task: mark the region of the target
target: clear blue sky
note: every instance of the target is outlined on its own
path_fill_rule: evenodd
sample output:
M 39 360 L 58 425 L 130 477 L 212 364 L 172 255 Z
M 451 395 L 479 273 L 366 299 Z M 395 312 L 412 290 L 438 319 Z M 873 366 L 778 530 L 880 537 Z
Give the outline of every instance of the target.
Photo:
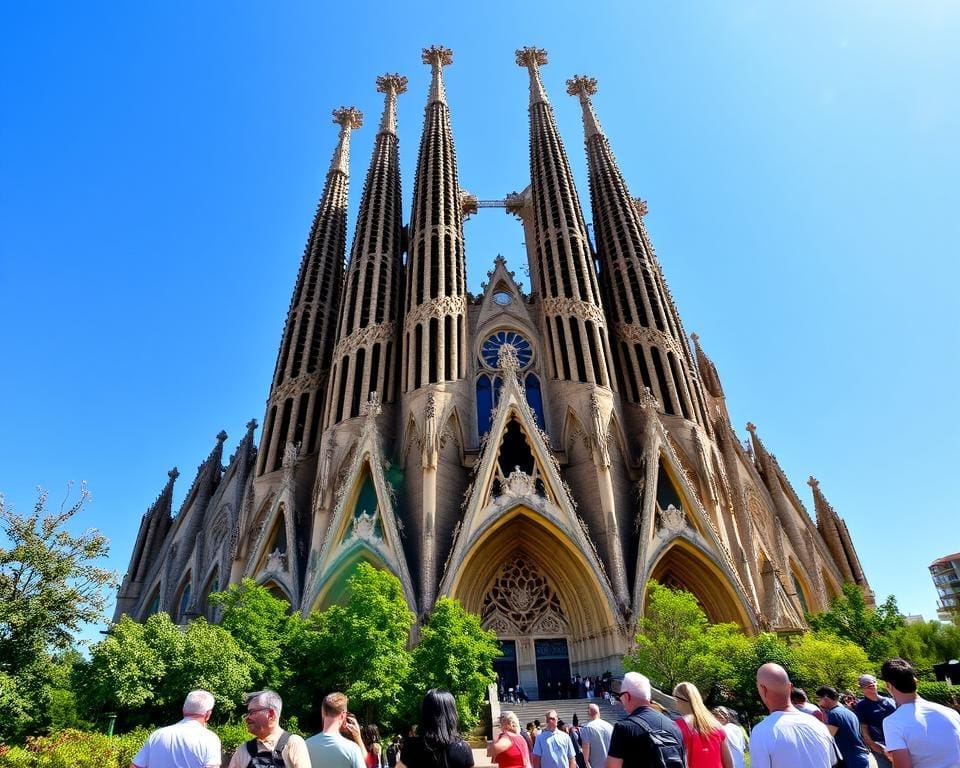
M 633 193 L 649 201 L 648 227 L 688 332 L 696 331 L 719 368 L 737 432 L 751 419 L 812 511 L 807 478 L 812 473 L 851 530 L 876 595 L 895 594 L 903 611 L 934 617 L 935 595 L 926 567 L 934 558 L 960 549 L 960 529 L 952 484 L 960 459 L 955 396 L 960 348 L 956 316 L 960 227 L 960 4 L 943 2 L 471 3 L 335 4 L 314 2 L 6 3 L 0 9 L 0 331 L 2 338 L 0 489 L 21 511 L 30 510 L 39 484 L 59 498 L 68 480 L 86 480 L 95 497 L 77 527 L 98 526 L 113 540 L 111 566 L 124 573 L 140 518 L 176 464 L 181 469 L 177 505 L 222 428 L 232 453 L 250 417 L 261 421 L 278 342 L 308 228 L 336 139 L 330 109 L 352 103 L 368 120 L 353 136 L 351 207 L 356 210 L 382 104 L 373 82 L 384 71 L 400 71 L 411 79 L 398 111 L 405 207 L 409 202 L 428 80 L 419 49 L 438 42 L 455 50 L 446 78 L 463 188 L 496 199 L 527 185 L 527 75 L 514 64 L 514 48 L 535 43 L 551 53 L 543 75 L 589 217 L 579 106 L 563 85 L 576 72 L 599 78 L 595 107 Z M 466 224 L 469 288 L 477 292 L 497 252 L 523 278 L 522 230 L 503 212 L 489 209 Z

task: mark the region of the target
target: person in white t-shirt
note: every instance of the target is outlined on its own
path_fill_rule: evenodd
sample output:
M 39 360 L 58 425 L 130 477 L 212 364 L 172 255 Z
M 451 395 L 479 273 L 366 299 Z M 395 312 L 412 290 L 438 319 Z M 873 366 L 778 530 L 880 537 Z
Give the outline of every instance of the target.
M 746 768 L 745 754 L 747 750 L 748 738 L 744 729 L 740 724 L 736 712 L 726 707 L 719 706 L 710 711 L 722 724 L 727 736 L 727 741 L 733 761 L 734 768 Z
M 757 673 L 757 686 L 760 697 L 771 714 L 753 728 L 750 743 L 751 765 L 757 768 L 830 768 L 837 762 L 839 753 L 826 726 L 815 718 L 797 709 L 791 704 L 790 697 L 792 686 L 787 673 L 780 665 L 769 663 L 761 666 Z
M 895 768 L 960 768 L 960 714 L 950 708 L 925 700 L 916 694 L 917 682 L 912 666 L 904 659 L 894 658 L 886 661 L 882 666 L 880 676 L 897 705 L 897 709 L 882 721 L 885 748 Z
M 183 719 L 177 723 L 156 730 L 150 734 L 145 743 L 130 763 L 130 768 L 220 768 L 222 759 L 221 743 L 218 736 L 207 728 L 207 723 L 211 715 L 215 702 L 213 695 L 203 690 L 194 690 L 187 695 L 182 708 Z

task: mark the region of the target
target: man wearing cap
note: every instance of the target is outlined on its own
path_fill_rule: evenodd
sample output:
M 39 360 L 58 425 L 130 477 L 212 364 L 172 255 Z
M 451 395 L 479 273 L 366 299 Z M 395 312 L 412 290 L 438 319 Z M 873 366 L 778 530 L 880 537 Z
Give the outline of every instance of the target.
M 880 676 L 897 704 L 897 710 L 882 721 L 885 748 L 894 768 L 954 768 L 960 765 L 960 714 L 949 708 L 923 699 L 916 694 L 917 682 L 913 668 L 907 661 L 899 658 L 886 660 L 882 666 Z
M 628 713 L 629 717 L 614 723 L 605 768 L 644 768 L 657 765 L 682 766 L 686 764 L 682 733 L 672 720 L 650 706 L 651 702 L 651 687 L 649 679 L 637 672 L 628 672 L 621 681 L 611 680 L 611 696 L 618 699 Z M 662 746 L 658 747 L 653 738 L 655 732 Z M 674 744 L 664 744 L 670 740 Z
M 896 706 L 893 700 L 879 695 L 876 678 L 868 674 L 862 674 L 859 679 L 859 685 L 864 697 L 858 701 L 854 710 L 860 723 L 860 728 L 862 739 L 875 758 L 878 768 L 891 768 L 892 764 L 887 756 L 884 744 L 882 725 L 883 720 L 895 711 Z

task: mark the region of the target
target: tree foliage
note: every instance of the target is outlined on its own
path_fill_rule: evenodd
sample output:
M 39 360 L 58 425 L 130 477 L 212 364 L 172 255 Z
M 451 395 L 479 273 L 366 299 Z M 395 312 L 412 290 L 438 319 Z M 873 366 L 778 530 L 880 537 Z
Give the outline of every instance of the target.
M 878 664 L 890 656 L 890 643 L 894 632 L 904 626 L 904 620 L 897 607 L 896 599 L 892 595 L 875 608 L 868 606 L 860 588 L 854 584 L 848 583 L 843 585 L 843 594 L 833 599 L 828 610 L 821 613 L 808 615 L 807 620 L 812 630 L 831 634 L 850 641 L 864 649 L 872 661 Z
M 909 660 L 913 664 L 919 679 L 933 681 L 935 677 L 933 665 L 952 659 L 960 659 L 960 627 L 955 624 L 944 624 L 937 621 L 930 621 L 905 625 L 889 634 L 889 655 Z
M 246 578 L 238 584 L 233 584 L 225 591 L 210 595 L 210 603 L 221 607 L 220 625 L 232 635 L 252 659 L 250 670 L 254 688 L 282 690 L 291 676 L 290 649 L 302 627 L 303 623 L 299 613 L 291 612 L 289 602 L 275 596 L 266 588 L 256 584 L 252 579 Z
M 289 686 L 306 723 L 315 725 L 318 720 L 320 701 L 327 692 L 340 689 L 350 697 L 351 707 L 365 722 L 392 723 L 403 710 L 405 689 L 411 668 L 411 655 L 406 646 L 414 617 L 409 609 L 399 580 L 390 573 L 376 569 L 368 563 L 360 563 L 347 582 L 345 604 L 332 606 L 325 611 L 312 613 L 303 631 L 298 634 L 291 651 L 294 673 Z
M 821 632 L 809 632 L 803 634 L 793 647 L 794 659 L 794 683 L 814 688 L 823 685 L 829 685 L 839 690 L 856 688 L 858 677 L 873 666 L 865 651 L 858 644 Z
M 0 741 L 20 738 L 25 732 L 41 732 L 50 725 L 50 706 L 54 699 L 63 700 L 54 678 L 57 672 L 56 654 L 70 649 L 82 624 L 101 620 L 106 600 L 104 589 L 115 585 L 115 575 L 95 563 L 108 554 L 108 542 L 99 532 L 90 529 L 76 536 L 67 530 L 72 519 L 82 510 L 89 499 L 88 491 L 82 486 L 78 499 L 68 505 L 66 499 L 57 512 L 47 513 L 47 492 L 40 490 L 32 514 L 20 515 L 0 496 L 0 668 L 0 697 L 5 715 L 0 721 Z
M 493 661 L 502 654 L 495 634 L 482 628 L 479 617 L 464 610 L 459 601 L 449 598 L 439 598 L 426 624 L 421 628 L 419 642 L 413 652 L 413 676 L 414 686 L 410 686 L 411 699 L 406 709 L 410 713 L 416 712 L 423 694 L 431 688 L 442 688 L 453 692 L 456 700 L 461 729 L 467 731 L 476 723 L 489 684 L 495 682 L 496 676 L 493 670 Z
M 82 714 L 94 721 L 105 712 L 117 713 L 120 728 L 170 721 L 178 716 L 184 695 L 192 689 L 202 688 L 211 692 L 218 702 L 213 715 L 221 720 L 242 703 L 244 692 L 251 689 L 252 658 L 224 628 L 207 623 L 205 619 L 196 619 L 183 628 L 173 623 L 168 615 L 164 613 L 152 616 L 142 625 L 125 616 L 114 625 L 106 638 L 92 647 L 89 661 L 81 662 L 74 668 L 74 684 Z

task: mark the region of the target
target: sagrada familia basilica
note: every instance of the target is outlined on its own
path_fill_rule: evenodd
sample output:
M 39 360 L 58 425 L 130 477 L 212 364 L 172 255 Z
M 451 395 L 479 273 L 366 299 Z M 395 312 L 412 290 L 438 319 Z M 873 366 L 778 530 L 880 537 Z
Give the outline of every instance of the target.
M 751 424 L 746 445 L 734 433 L 717 370 L 694 336 L 687 336 L 644 225 L 645 203 L 631 195 L 591 103 L 597 81 L 580 75 L 566 82 L 582 109 L 594 232 L 591 239 L 540 70 L 548 61 L 543 49 L 521 48 L 516 62 L 529 73 L 529 186 L 501 201 L 479 201 L 461 188 L 442 69 L 453 62 L 449 48 L 424 49 L 423 62 L 432 68 L 409 217 L 404 223 L 398 154 L 397 102 L 408 80 L 393 73 L 376 79 L 384 103 L 348 258 L 346 253 L 350 137 L 364 119 L 353 107 L 333 112 L 340 133 L 291 298 L 258 447 L 254 420 L 226 463 L 221 432 L 176 515 L 171 504 L 177 469 L 144 517 L 115 609 L 139 619 L 163 610 L 181 622 L 202 614 L 216 619 L 208 594 L 250 576 L 305 614 L 338 601 L 353 567 L 364 560 L 397 576 L 412 610 L 423 619 L 440 596 L 454 596 L 499 636 L 505 653 L 497 669 L 505 686 L 520 681 L 533 696 L 549 681 L 618 669 L 643 610 L 650 579 L 692 591 L 712 621 L 734 621 L 748 631 L 803 629 L 805 612 L 823 609 L 848 581 L 873 598 L 846 526 L 810 478 L 816 522 Z M 504 207 L 523 227 L 532 286 L 526 295 L 498 256 L 480 296 L 467 293 L 463 219 L 483 206 Z

